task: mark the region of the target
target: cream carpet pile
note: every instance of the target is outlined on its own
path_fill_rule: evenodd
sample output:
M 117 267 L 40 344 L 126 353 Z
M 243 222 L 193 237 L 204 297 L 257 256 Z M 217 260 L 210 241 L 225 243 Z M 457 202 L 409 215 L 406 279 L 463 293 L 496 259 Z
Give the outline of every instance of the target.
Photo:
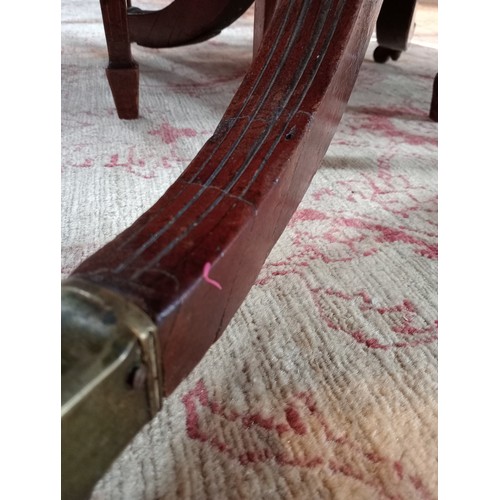
M 437 71 L 437 34 L 433 26 L 436 9 L 424 6 L 412 45 L 397 63 L 374 64 L 372 41 L 347 109 L 329 150 L 302 203 L 268 259 L 248 297 L 226 331 L 193 372 L 165 402 L 161 413 L 139 434 L 96 487 L 92 500 L 193 499 L 437 499 L 437 124 L 428 119 L 433 77 Z M 253 10 L 213 40 L 195 46 L 161 50 L 132 47 L 140 68 L 140 120 L 118 120 L 104 73 L 107 55 L 98 1 L 62 0 L 62 276 L 66 276 L 76 265 L 128 226 L 163 194 L 211 135 L 251 61 Z

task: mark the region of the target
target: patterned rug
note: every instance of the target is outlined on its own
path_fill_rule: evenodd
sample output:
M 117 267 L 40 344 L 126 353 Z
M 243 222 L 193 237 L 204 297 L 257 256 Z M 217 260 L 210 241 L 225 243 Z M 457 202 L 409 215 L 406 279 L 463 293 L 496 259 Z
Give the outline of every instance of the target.
M 226 331 L 192 373 L 165 402 L 162 411 L 138 435 L 97 486 L 92 499 L 310 499 L 437 499 L 437 125 L 428 119 L 433 77 L 437 71 L 436 7 L 423 6 L 412 46 L 397 63 L 374 64 L 372 41 L 347 109 L 329 150 L 302 203 L 262 269 L 258 280 Z M 98 1 L 62 0 L 62 276 L 129 225 L 162 195 L 211 135 L 252 59 L 252 11 L 211 41 L 183 48 L 158 50 L 132 47 L 140 68 L 140 120 L 119 121 L 104 74 L 107 55 Z

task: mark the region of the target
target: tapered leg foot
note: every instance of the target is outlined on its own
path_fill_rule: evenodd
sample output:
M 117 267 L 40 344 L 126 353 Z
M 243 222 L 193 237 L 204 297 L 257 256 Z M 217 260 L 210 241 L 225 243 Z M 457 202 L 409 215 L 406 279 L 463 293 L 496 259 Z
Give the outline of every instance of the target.
M 139 71 L 138 66 L 128 68 L 120 68 L 106 69 L 106 74 L 112 93 L 117 112 L 120 119 L 134 119 L 138 118 L 139 100 Z

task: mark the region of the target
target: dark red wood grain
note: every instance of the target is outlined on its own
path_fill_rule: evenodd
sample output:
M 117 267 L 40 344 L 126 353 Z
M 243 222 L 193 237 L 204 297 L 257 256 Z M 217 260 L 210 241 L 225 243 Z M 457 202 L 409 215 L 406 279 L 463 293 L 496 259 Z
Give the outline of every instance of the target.
M 297 0 L 293 2 L 280 2 L 250 69 L 214 133 L 185 171 L 158 202 L 129 228 L 78 267 L 73 275 L 116 290 L 143 308 L 155 321 L 159 329 L 166 394 L 170 393 L 200 360 L 210 346 L 221 334 L 252 286 L 267 256 L 284 229 L 302 198 L 325 154 L 348 101 L 371 36 L 381 0 Z M 213 264 L 209 275 L 223 286 L 221 291 L 202 278 L 206 262 Z

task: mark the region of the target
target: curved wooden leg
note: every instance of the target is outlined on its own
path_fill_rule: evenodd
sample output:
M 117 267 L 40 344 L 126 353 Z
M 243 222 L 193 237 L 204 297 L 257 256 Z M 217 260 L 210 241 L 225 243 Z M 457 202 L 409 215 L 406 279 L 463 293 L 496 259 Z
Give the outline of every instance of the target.
M 169 394 L 195 365 L 223 330 L 251 287 L 264 261 L 301 200 L 329 145 L 354 85 L 370 39 L 380 4 L 378 0 L 298 0 L 294 2 L 281 2 L 249 71 L 215 132 L 185 171 L 160 200 L 133 225 L 76 269 L 75 276 L 115 289 L 141 307 L 154 319 L 158 326 L 165 370 L 165 393 Z M 207 261 L 212 265 L 211 275 L 222 284 L 222 291 L 216 290 L 203 279 L 202 272 Z
M 121 119 L 134 119 L 138 117 L 139 92 L 139 71 L 138 66 L 132 57 L 129 38 L 127 19 L 127 3 L 123 0 L 100 0 L 101 8 L 109 58 L 109 63 L 106 70 L 106 74 L 111 90 L 118 115 Z
M 414 20 L 417 0 L 384 0 L 380 12 L 376 25 L 376 32 L 378 45 L 373 54 L 375 62 L 384 63 L 390 58 L 395 61 L 398 60 L 402 52 L 407 50 L 409 42 L 413 34 L 415 24 Z
M 148 374 L 152 380 L 163 385 L 163 394 L 168 395 L 193 368 L 222 333 L 252 286 L 266 258 L 286 226 L 305 193 L 326 152 L 344 111 L 365 55 L 379 9 L 380 0 L 297 0 L 279 2 L 277 10 L 248 72 L 215 132 L 181 176 L 154 205 L 130 227 L 79 266 L 65 285 L 73 290 L 82 289 L 82 296 L 94 298 L 89 289 L 105 291 L 102 296 L 113 294 L 113 304 L 120 303 L 125 311 L 138 307 L 150 318 L 152 326 L 147 327 L 148 338 L 156 336 L 162 368 Z M 112 303 L 100 319 L 107 325 L 117 323 Z M 117 420 L 108 439 L 123 435 L 122 422 Z M 148 350 L 148 366 L 155 365 L 155 350 Z M 87 463 L 75 463 L 72 470 L 86 470 Z M 84 331 L 86 326 L 83 320 L 77 324 Z M 100 318 L 88 318 L 90 326 Z M 130 329 L 138 329 L 136 320 Z M 111 404 L 108 397 L 102 405 Z

